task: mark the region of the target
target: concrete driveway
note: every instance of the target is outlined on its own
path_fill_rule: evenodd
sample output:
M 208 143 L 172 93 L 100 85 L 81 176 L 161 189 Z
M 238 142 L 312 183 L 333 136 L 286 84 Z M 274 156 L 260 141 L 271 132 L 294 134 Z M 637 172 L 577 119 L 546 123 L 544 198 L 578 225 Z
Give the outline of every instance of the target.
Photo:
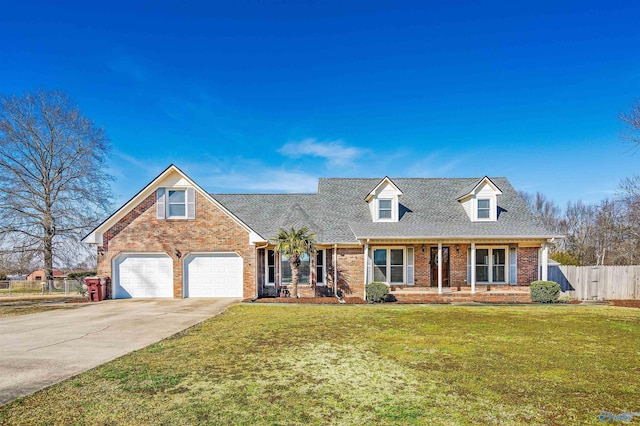
M 130 300 L 109 300 L 94 304 L 84 304 L 73 308 L 0 319 L 0 405 L 49 386 L 123 355 L 163 339 L 222 312 L 229 306 L 241 299 L 170 299 Z

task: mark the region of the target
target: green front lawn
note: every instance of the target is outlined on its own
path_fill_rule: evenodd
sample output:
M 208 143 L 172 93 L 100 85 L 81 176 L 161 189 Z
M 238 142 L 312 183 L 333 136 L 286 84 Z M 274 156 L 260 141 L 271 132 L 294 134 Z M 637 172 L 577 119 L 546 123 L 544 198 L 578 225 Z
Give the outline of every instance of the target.
M 558 306 L 358 306 L 241 305 L 230 308 L 226 313 L 168 339 L 38 393 L 0 408 L 0 424 L 303 424 L 600 424 L 599 412 L 640 412 L 640 310 L 608 307 Z

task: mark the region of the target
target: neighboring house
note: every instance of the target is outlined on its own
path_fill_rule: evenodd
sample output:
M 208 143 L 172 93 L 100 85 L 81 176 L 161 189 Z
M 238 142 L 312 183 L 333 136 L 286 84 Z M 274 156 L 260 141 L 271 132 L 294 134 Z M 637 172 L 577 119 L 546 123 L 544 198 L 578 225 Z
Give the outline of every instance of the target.
M 27 281 L 43 281 L 46 279 L 44 270 L 40 269 L 42 270 L 36 270 L 30 273 L 26 278 Z M 56 279 L 62 279 L 66 278 L 66 274 L 59 270 L 53 270 L 53 278 Z
M 320 179 L 316 194 L 209 194 L 172 164 L 121 208 L 82 240 L 98 245 L 98 276 L 112 278 L 114 298 L 139 297 L 240 297 L 247 299 L 276 294 L 278 287 L 289 284 L 291 277 L 286 258 L 274 251 L 274 238 L 280 228 L 308 226 L 317 236 L 317 254 L 303 258 L 299 292 L 302 297 L 330 294 L 339 291 L 348 296 L 365 297 L 365 283 L 381 280 L 394 288 L 413 287 L 431 287 L 440 292 L 452 286 L 474 292 L 481 286 L 527 286 L 534 280 L 546 278 L 548 245 L 561 236 L 546 230 L 505 178 L 432 178 L 374 179 L 336 178 Z

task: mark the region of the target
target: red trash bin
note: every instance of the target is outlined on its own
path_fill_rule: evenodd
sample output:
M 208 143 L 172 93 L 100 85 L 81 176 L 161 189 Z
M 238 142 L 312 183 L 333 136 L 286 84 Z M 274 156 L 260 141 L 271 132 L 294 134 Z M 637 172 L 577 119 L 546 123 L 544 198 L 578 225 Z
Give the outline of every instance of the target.
M 89 299 L 90 301 L 95 302 L 101 300 L 99 297 L 100 278 L 96 277 L 86 277 L 85 280 L 85 285 L 87 286 Z
M 106 299 L 107 291 L 108 278 L 100 278 L 97 287 L 97 291 L 98 301 L 102 301 Z

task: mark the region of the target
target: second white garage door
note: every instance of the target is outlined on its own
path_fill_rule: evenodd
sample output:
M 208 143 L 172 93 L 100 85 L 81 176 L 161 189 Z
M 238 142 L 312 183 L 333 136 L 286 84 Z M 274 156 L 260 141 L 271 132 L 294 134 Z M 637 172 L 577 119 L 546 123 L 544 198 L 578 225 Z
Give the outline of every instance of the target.
M 234 297 L 239 298 L 243 297 L 243 259 L 235 253 L 211 253 L 209 254 L 195 254 L 191 255 L 185 259 L 184 267 L 185 279 L 185 297 Z

